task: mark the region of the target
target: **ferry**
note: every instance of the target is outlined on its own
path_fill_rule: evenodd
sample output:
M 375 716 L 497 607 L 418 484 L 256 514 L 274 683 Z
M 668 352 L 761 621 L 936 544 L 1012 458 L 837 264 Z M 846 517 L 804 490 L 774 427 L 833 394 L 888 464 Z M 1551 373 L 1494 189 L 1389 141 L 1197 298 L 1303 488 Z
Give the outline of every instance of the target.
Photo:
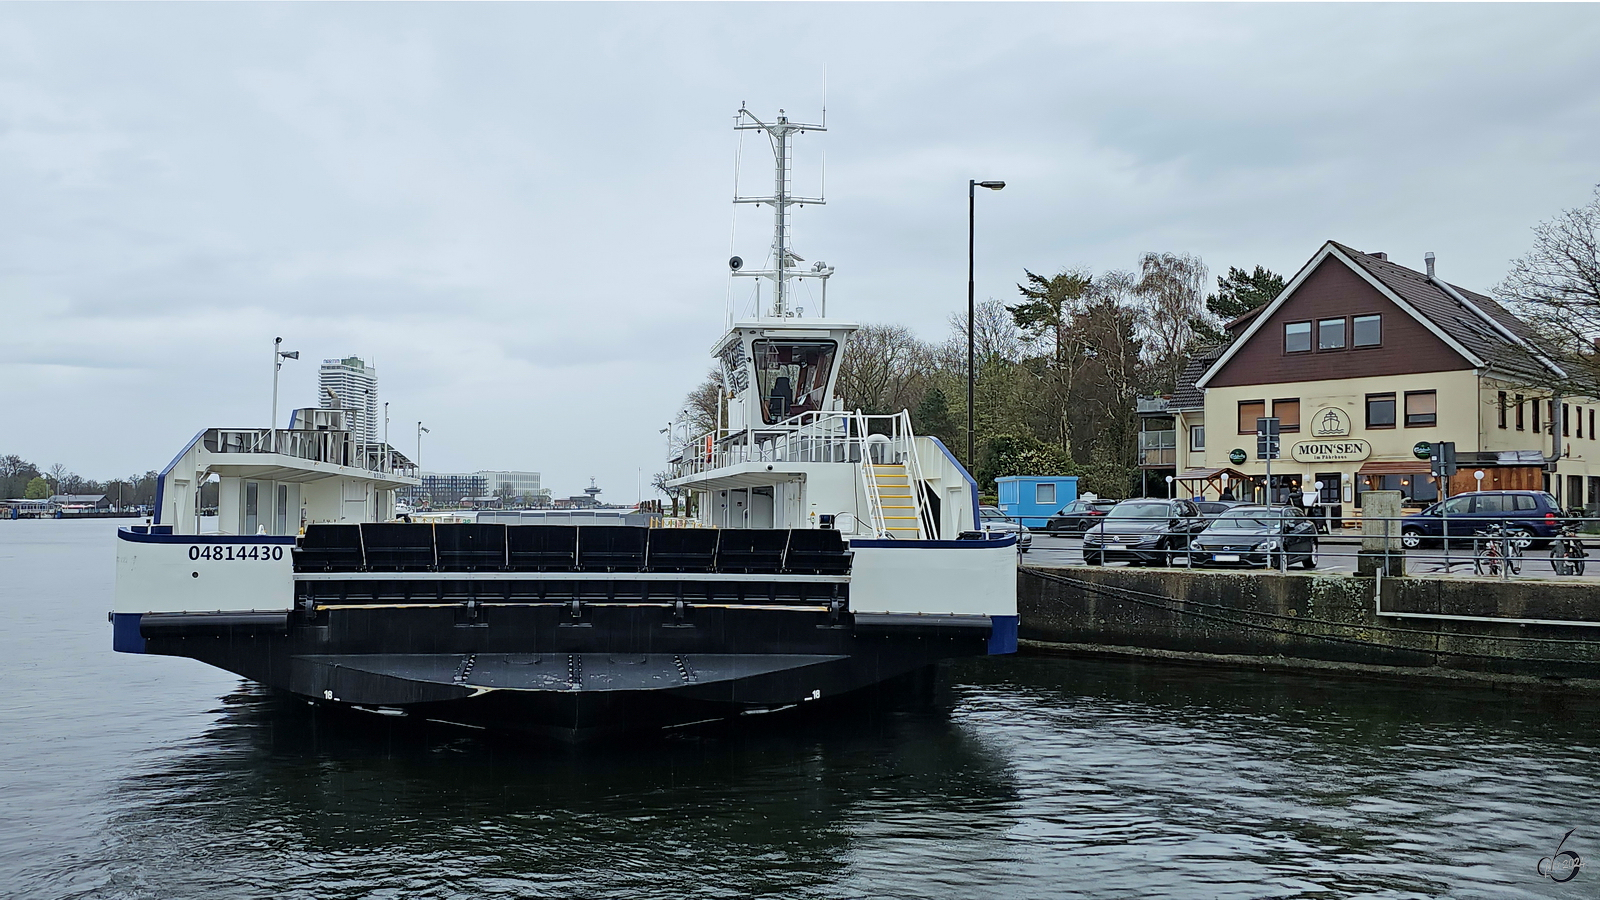
M 679 422 L 669 432 L 670 486 L 688 499 L 690 515 L 671 526 L 562 524 L 486 510 L 469 522 L 399 521 L 395 492 L 420 483 L 414 465 L 387 443 L 364 442 L 342 410 L 297 409 L 288 428 L 212 428 L 199 432 L 162 471 L 152 522 L 118 529 L 113 644 L 115 651 L 191 657 L 318 704 L 575 741 L 826 704 L 953 657 L 1014 653 L 1017 639 L 1016 535 L 984 532 L 974 478 L 937 438 L 914 433 L 908 412 L 877 416 L 845 409 L 835 395 L 841 357 L 857 325 L 794 307 L 792 281 L 832 275 L 820 262 L 803 271 L 789 243 L 789 207 L 824 202 L 788 192 L 791 138 L 825 126 L 762 120 L 741 107 L 735 127 L 770 137 L 777 170 L 773 195 L 735 199 L 770 206 L 776 215 L 769 266 L 754 271 L 731 259 L 733 274 L 771 287 L 756 315 L 731 321 L 712 349 L 724 386 L 716 428 L 702 434 Z M 201 483 L 220 480 L 217 527 L 204 534 L 197 504 Z

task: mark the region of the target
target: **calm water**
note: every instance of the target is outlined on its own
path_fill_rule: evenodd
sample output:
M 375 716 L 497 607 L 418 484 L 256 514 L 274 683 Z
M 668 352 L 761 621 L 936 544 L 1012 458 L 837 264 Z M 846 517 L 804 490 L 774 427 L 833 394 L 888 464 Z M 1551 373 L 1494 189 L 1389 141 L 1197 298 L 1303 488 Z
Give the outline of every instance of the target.
M 394 729 L 388 721 L 322 716 L 195 662 L 109 652 L 114 522 L 0 522 L 0 898 L 822 897 L 1589 897 L 1600 888 L 1600 870 L 1559 886 L 1536 876 L 1533 865 L 1573 826 L 1572 848 L 1600 859 L 1597 704 L 1481 691 L 1413 691 L 1397 685 L 1152 666 L 1017 658 L 954 665 L 938 703 L 749 731 L 705 734 L 582 752 L 533 748 L 467 733 Z

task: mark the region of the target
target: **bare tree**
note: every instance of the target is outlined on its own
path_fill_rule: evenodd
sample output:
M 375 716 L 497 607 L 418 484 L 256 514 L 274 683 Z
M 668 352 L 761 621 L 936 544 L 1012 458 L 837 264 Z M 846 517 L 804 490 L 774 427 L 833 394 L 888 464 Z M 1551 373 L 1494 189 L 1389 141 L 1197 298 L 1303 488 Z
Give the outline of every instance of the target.
M 836 393 L 847 409 L 860 409 L 870 414 L 890 414 L 916 407 L 920 402 L 933 366 L 933 351 L 904 326 L 869 324 L 861 327 L 852 335 L 841 358 Z
M 1148 252 L 1141 259 L 1141 274 L 1133 289 L 1143 313 L 1141 323 L 1156 389 L 1171 390 L 1187 360 L 1196 332 L 1196 323 L 1210 319 L 1204 301 L 1204 290 L 1208 277 L 1208 270 L 1200 258 L 1192 255 Z
M 720 369 L 712 368 L 704 381 L 688 394 L 680 411 L 680 420 L 689 423 L 692 436 L 715 431 L 725 419 L 726 402 L 722 375 Z
M 980 377 L 986 362 L 1015 363 L 1020 362 L 1025 352 L 1024 342 L 1009 308 L 1001 301 L 991 298 L 975 305 L 973 341 Z M 960 313 L 952 313 L 948 319 L 951 330 L 949 338 L 936 350 L 939 368 L 965 373 L 967 348 L 967 317 Z
M 1540 351 L 1548 354 L 1568 373 L 1566 379 L 1554 375 L 1530 386 L 1547 388 L 1563 394 L 1600 397 L 1600 277 L 1600 184 L 1587 204 L 1563 211 L 1553 219 L 1535 226 L 1534 248 L 1515 262 L 1505 280 L 1494 289 L 1495 296 L 1523 318 L 1539 335 L 1540 343 L 1531 348 L 1516 348 L 1509 353 L 1529 357 Z M 1523 366 L 1519 367 L 1538 372 L 1543 366 Z
M 49 468 L 48 473 L 56 494 L 64 493 L 62 489 L 63 481 L 69 476 L 69 470 L 64 464 L 56 463 Z

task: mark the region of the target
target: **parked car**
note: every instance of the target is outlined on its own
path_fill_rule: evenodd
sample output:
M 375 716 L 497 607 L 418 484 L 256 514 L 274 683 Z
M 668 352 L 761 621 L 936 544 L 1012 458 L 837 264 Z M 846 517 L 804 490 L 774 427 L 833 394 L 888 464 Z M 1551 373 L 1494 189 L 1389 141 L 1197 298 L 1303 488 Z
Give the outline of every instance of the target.
M 1563 512 L 1551 494 L 1541 491 L 1480 491 L 1460 494 L 1404 518 L 1400 524 L 1401 544 L 1408 549 L 1443 540 L 1448 522 L 1449 537 L 1470 541 L 1475 533 L 1492 524 L 1499 524 L 1519 548 L 1526 549 L 1537 541 L 1547 541 L 1558 534 Z
M 1026 553 L 1031 548 L 1032 540 L 1031 530 L 1024 525 L 1007 515 L 997 507 L 983 506 L 979 509 L 981 530 L 988 533 L 1014 533 L 1018 535 L 1018 548 L 1020 553 Z
M 1244 501 L 1230 500 L 1196 500 L 1195 504 L 1203 515 L 1209 517 L 1215 517 L 1235 507 L 1247 505 Z
M 1085 532 L 1082 550 L 1085 562 L 1093 566 L 1122 559 L 1131 564 L 1170 564 L 1178 556 L 1186 554 L 1190 537 L 1203 529 L 1208 522 L 1200 513 L 1194 502 L 1186 499 L 1132 499 L 1118 503 L 1107 515 Z
M 1079 499 L 1070 503 L 1049 519 L 1045 529 L 1048 533 L 1060 535 L 1080 535 L 1111 510 L 1120 501 L 1101 499 Z
M 1296 507 L 1288 506 L 1273 507 L 1240 504 L 1211 519 L 1205 530 L 1190 540 L 1188 560 L 1190 566 L 1232 565 L 1277 567 L 1298 564 L 1308 569 L 1315 569 L 1317 562 L 1318 539 L 1315 524 Z

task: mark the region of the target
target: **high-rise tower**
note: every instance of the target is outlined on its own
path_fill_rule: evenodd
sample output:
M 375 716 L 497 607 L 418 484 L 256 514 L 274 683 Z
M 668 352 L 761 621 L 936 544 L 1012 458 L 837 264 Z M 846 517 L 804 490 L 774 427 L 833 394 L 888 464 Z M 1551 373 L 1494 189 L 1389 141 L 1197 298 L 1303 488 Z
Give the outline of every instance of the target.
M 377 373 L 374 366 L 369 366 L 359 357 L 350 356 L 342 358 L 323 359 L 319 371 L 319 405 L 323 408 L 341 408 L 351 411 L 353 420 L 352 431 L 366 441 L 373 442 L 379 440 L 381 424 L 377 396 Z

